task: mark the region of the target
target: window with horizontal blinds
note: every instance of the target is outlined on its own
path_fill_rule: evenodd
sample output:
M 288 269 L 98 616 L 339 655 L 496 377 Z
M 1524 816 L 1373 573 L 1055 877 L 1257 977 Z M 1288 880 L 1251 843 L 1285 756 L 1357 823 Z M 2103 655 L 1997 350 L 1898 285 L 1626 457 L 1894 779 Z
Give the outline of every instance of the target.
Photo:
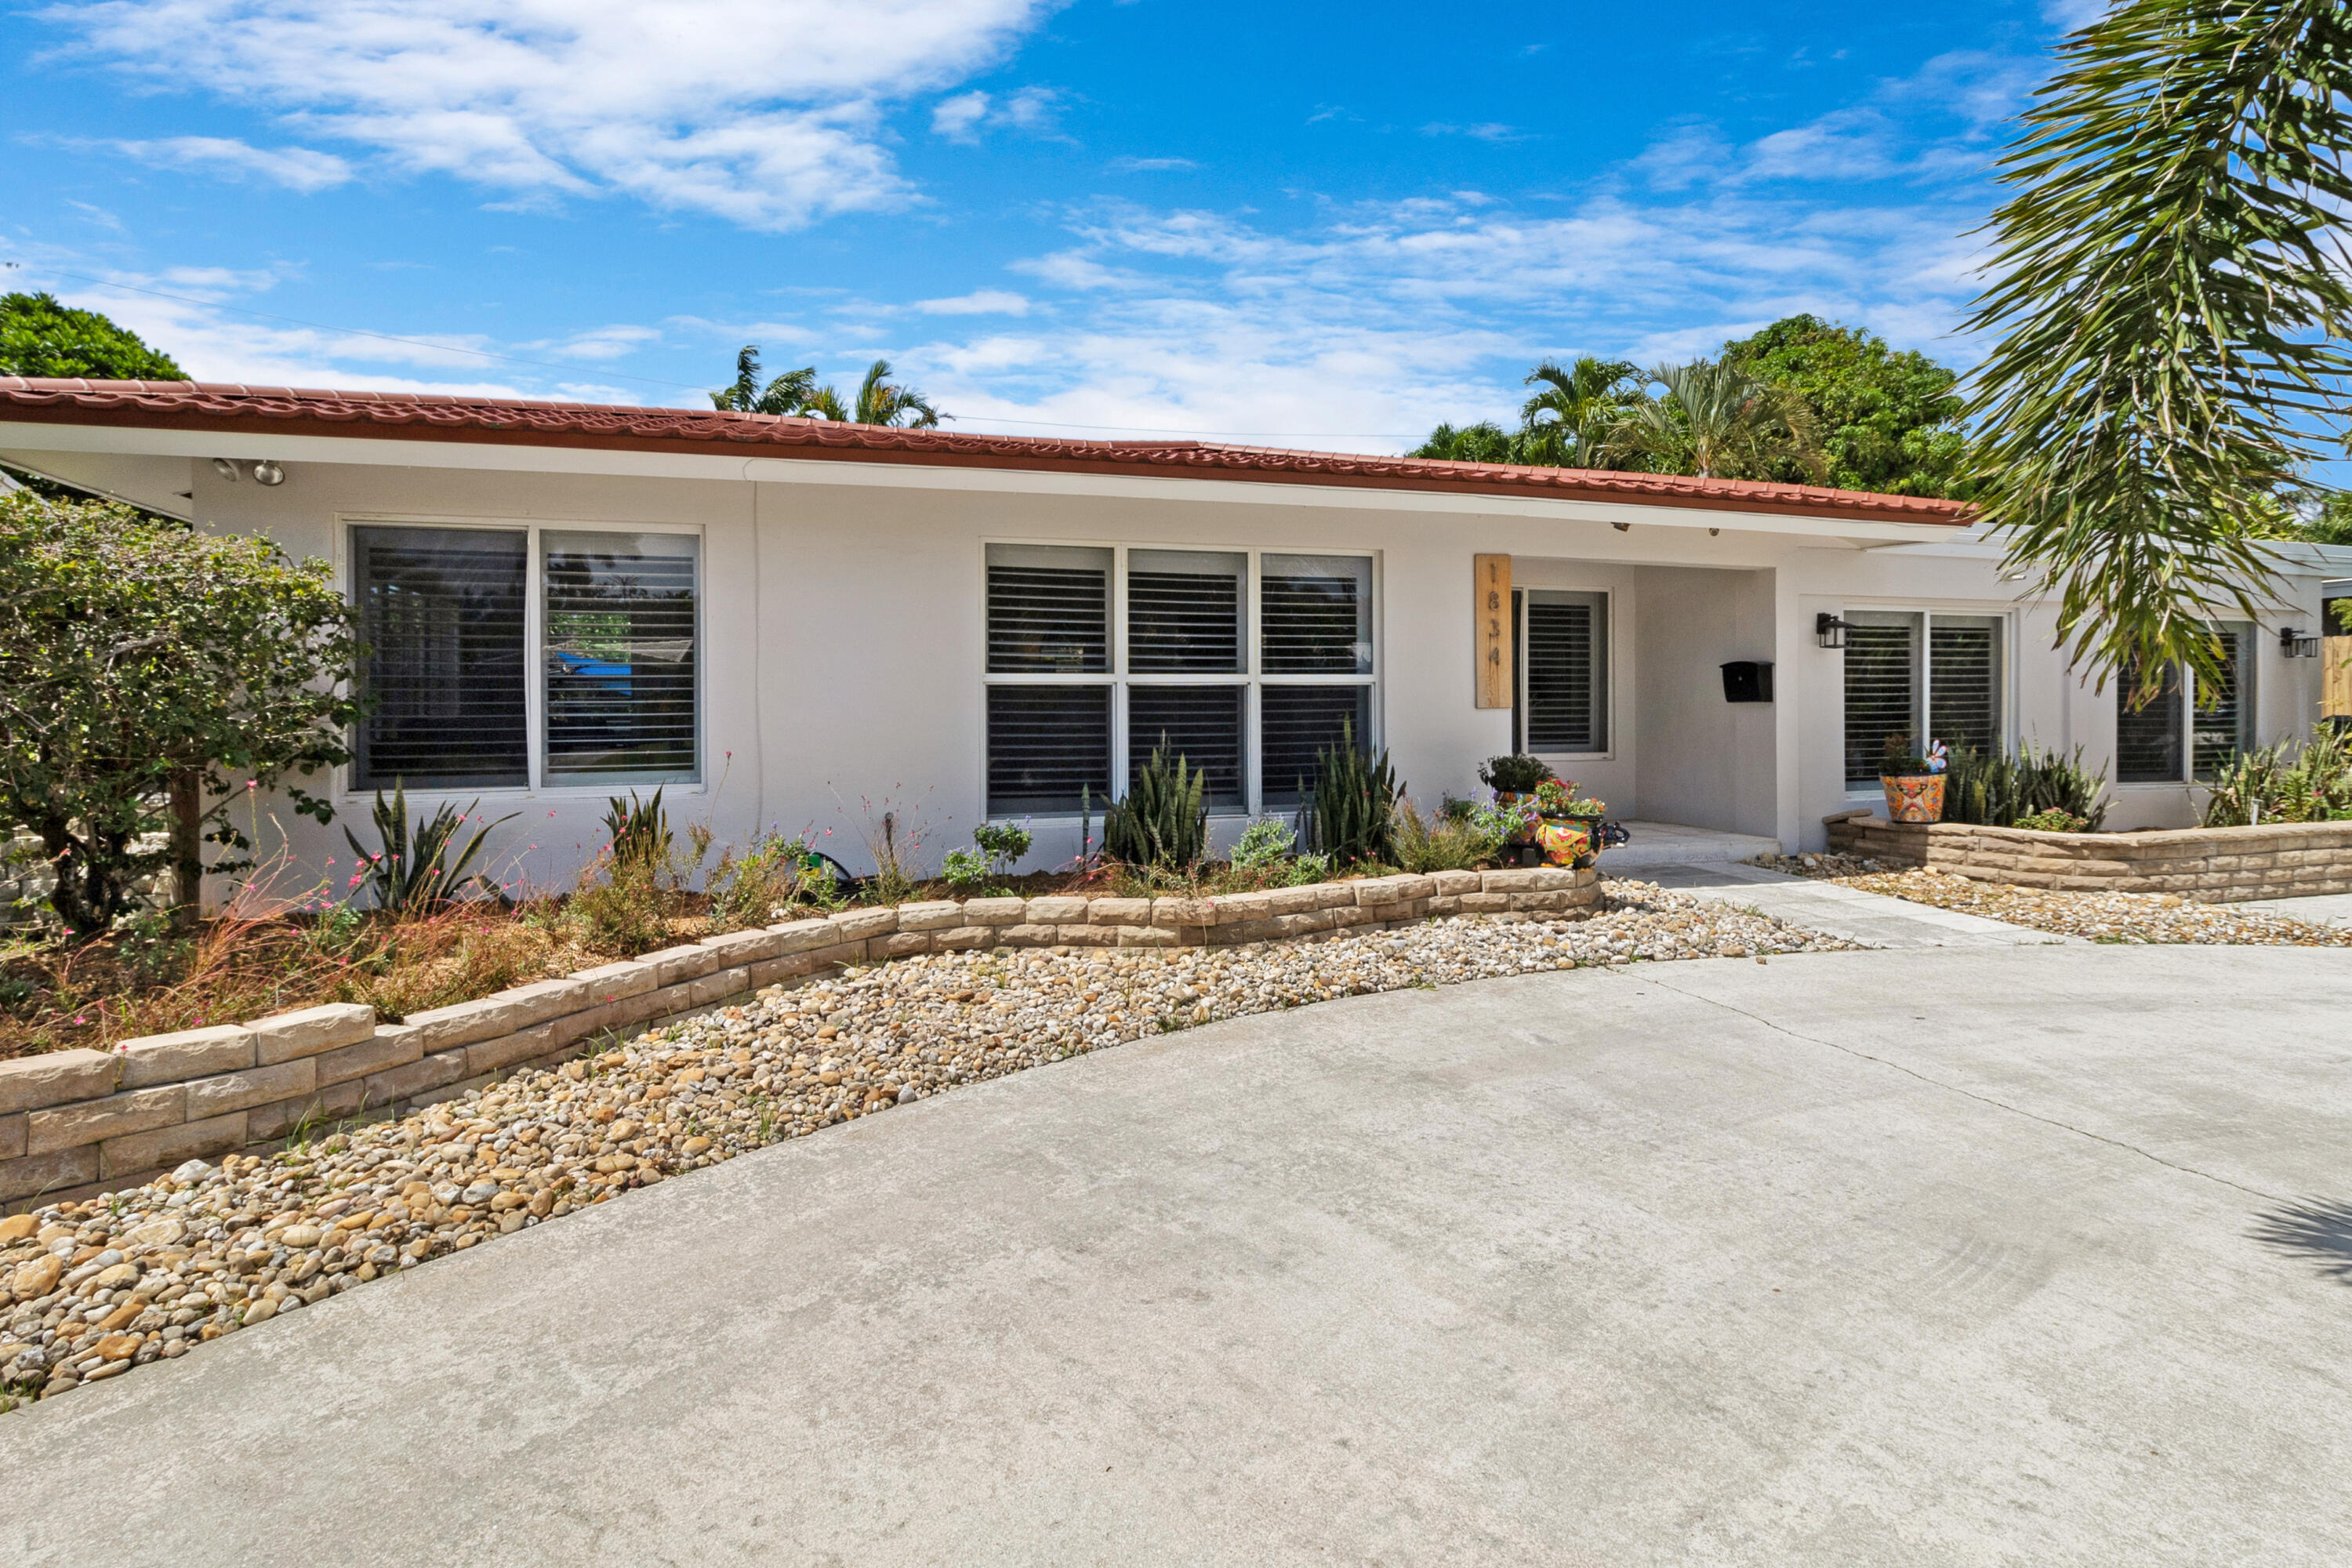
M 2120 671 L 2116 685 L 2116 776 L 2119 783 L 2183 783 L 2183 715 L 2186 695 L 2177 667 L 2168 667 L 2157 689 L 2144 703 L 2136 700 L 2141 694 L 2141 667 L 2134 662 Z
M 1129 688 L 1129 782 L 1130 786 L 1156 748 L 1164 747 L 1171 759 L 1180 756 L 1204 773 L 1204 802 L 1212 807 L 1239 808 L 1245 804 L 1244 761 L 1244 704 L 1247 688 L 1239 684 L 1207 686 L 1171 686 L 1140 683 Z
M 1237 673 L 1244 668 L 1244 615 L 1246 557 L 1241 554 L 1137 550 L 1128 555 L 1127 631 L 1128 669 L 1140 673 Z
M 1366 674 L 1371 671 L 1371 562 L 1362 557 L 1267 554 L 1261 565 L 1262 668 L 1267 674 Z
M 1891 735 L 1917 739 L 1918 631 L 1916 616 L 1875 616 L 1849 612 L 1843 661 L 1845 776 L 1849 785 L 1873 785 L 1880 777 L 1886 739 Z
M 2005 749 L 2001 709 L 2002 679 L 2000 622 L 1997 617 L 1955 617 L 1937 614 L 1929 618 L 1929 734 L 1955 750 L 1964 747 L 1982 754 L 1998 755 Z
M 656 783 L 694 778 L 698 771 L 698 540 L 688 535 L 547 531 L 542 536 L 544 595 L 545 771 L 547 782 Z
M 520 786 L 530 783 L 525 652 L 529 535 L 520 531 L 370 527 L 352 531 L 353 590 L 368 654 L 359 685 L 373 705 L 354 736 L 353 784 L 361 789 Z
M 2253 744 L 2252 695 L 2246 689 L 2249 671 L 2244 653 L 2251 638 L 2249 631 L 2234 628 L 2220 630 L 2222 672 L 2219 683 L 2197 682 L 2192 710 L 2194 773 L 2199 781 L 2210 781 L 2222 767 Z
M 1261 773 L 1263 795 L 1269 805 L 1297 805 L 1319 778 L 1318 753 L 1339 747 L 1350 735 L 1357 750 L 1370 749 L 1370 688 L 1363 686 L 1267 685 L 1261 689 Z
M 1099 683 L 1081 686 L 995 685 L 987 688 L 987 810 L 992 816 L 1043 813 L 1076 813 L 1087 801 L 1097 811 L 1111 798 L 1111 685 Z
M 1111 667 L 1110 607 L 1111 551 L 1094 548 L 1008 545 L 989 545 L 986 552 L 986 669 L 992 673 L 1072 674 L 1108 672 Z
M 1602 595 L 1528 590 L 1517 618 L 1522 638 L 1524 747 L 1534 753 L 1599 752 L 1607 751 L 1606 601 Z

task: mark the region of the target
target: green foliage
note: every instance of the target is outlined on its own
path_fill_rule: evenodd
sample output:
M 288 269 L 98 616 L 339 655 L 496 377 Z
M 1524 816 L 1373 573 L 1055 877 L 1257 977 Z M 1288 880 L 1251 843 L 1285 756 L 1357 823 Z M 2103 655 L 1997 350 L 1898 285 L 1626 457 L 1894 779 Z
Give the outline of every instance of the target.
M 2338 341 L 2352 323 L 2352 272 L 2347 272 L 2340 218 L 2352 194 L 2343 158 L 2352 134 L 2352 16 L 2338 0 L 2129 0 L 2069 37 L 2002 171 L 2016 194 L 1993 217 L 1992 287 L 1979 299 L 1969 330 L 1997 339 L 1968 409 L 1979 432 L 1980 506 L 2006 534 L 2011 561 L 2060 597 L 2059 636 L 2078 665 L 2105 672 L 2190 665 L 2207 681 L 2221 675 L 2213 619 L 2232 613 L 2253 620 L 2272 567 L 2244 522 L 2306 462 L 2332 453 L 2352 360 Z
M 1351 722 L 1343 722 L 1342 738 L 1336 746 L 1318 751 L 1318 774 L 1301 815 L 1300 840 L 1308 851 L 1328 857 L 1334 865 L 1344 868 L 1363 862 L 1394 864 L 1396 857 L 1396 802 L 1403 795 L 1386 752 L 1370 757 L 1357 745 Z
M 2079 746 L 2070 754 L 2027 744 L 2012 755 L 1999 751 L 1980 752 L 1963 746 L 1951 750 L 1946 777 L 1943 819 L 1948 822 L 1996 826 L 2021 825 L 2020 818 L 2057 811 L 2084 821 L 2085 832 L 2097 830 L 2106 812 L 2105 773 L 2093 775 L 2082 765 L 2083 749 Z
M 1508 432 L 1494 421 L 1484 421 L 1459 428 L 1449 423 L 1439 424 L 1425 442 L 1412 450 L 1408 456 L 1458 462 L 1494 465 L 1533 465 L 1539 462 L 1537 449 L 1524 433 Z
M 1578 468 L 1609 468 L 1612 442 L 1620 421 L 1641 396 L 1636 369 L 1631 363 L 1583 356 L 1566 368 L 1552 361 L 1542 362 L 1526 379 L 1526 384 L 1540 388 L 1522 404 L 1520 438 L 1529 462 Z
M 1239 869 L 1255 869 L 1264 868 L 1292 858 L 1297 849 L 1297 835 L 1292 825 L 1278 817 L 1262 817 L 1252 822 L 1244 830 L 1230 856 L 1230 864 Z
M 458 812 L 445 801 L 431 818 L 416 821 L 413 830 L 404 787 L 396 784 L 391 798 L 377 791 L 372 813 L 381 847 L 372 853 L 347 826 L 343 834 L 361 861 L 362 880 L 376 907 L 405 916 L 420 913 L 453 900 L 470 886 L 498 898 L 499 891 L 486 875 L 471 869 L 492 827 L 512 819 L 512 815 L 478 827 L 450 861 L 450 851 L 478 805 L 478 799 Z
M 1944 497 L 1966 496 L 1967 442 L 1958 421 L 1963 401 L 1956 391 L 1958 374 L 1915 351 L 1895 352 L 1873 333 L 1802 314 L 1781 320 L 1748 337 L 1725 343 L 1723 360 L 1805 399 L 1819 431 L 1827 482 L 1839 488 L 1892 494 Z M 1761 477 L 1794 482 L 1814 478 L 1804 463 L 1780 461 Z
M 634 790 L 625 797 L 608 797 L 608 810 L 603 818 L 612 855 L 617 863 L 664 868 L 675 853 L 675 839 L 663 805 L 663 788 L 657 787 L 650 800 L 641 801 Z
M 176 780 L 211 798 L 197 805 L 200 834 L 232 853 L 208 868 L 230 872 L 248 867 L 251 841 L 227 807 L 284 784 L 294 811 L 330 822 L 331 805 L 290 782 L 350 760 L 344 738 L 362 709 L 343 689 L 359 655 L 352 615 L 324 561 L 289 562 L 266 539 L 208 535 L 113 504 L 40 499 L 23 493 L 0 496 L 0 826 L 25 826 L 42 839 L 58 878 L 50 904 L 72 931 L 95 935 L 133 905 L 132 883 L 173 858 L 133 849 L 141 837 L 170 828 L 169 795 Z
M 2223 765 L 2213 781 L 2203 818 L 2207 826 L 2244 826 L 2267 823 L 2352 819 L 2352 742 L 2336 726 L 2322 723 L 2306 741 L 2281 742 L 2239 753 Z
M 48 293 L 0 295 L 0 374 L 42 378 L 180 381 L 188 377 L 173 361 L 100 313 L 65 307 Z
M 1633 458 L 1650 471 L 1713 478 L 1765 479 L 1792 468 L 1817 484 L 1828 478 L 1828 462 L 1822 450 L 1820 423 L 1810 403 L 1792 388 L 1763 381 L 1738 363 L 1703 360 L 1652 370 L 1645 380 L 1660 389 L 1660 396 L 1636 398 L 1613 423 L 1608 441 L 1609 449 Z
M 2059 808 L 2049 808 L 2019 817 L 2011 826 L 2017 828 L 2057 833 L 2081 833 L 2088 830 L 2090 825 L 2085 818 Z
M 1442 870 L 1476 868 L 1493 859 L 1506 841 L 1498 822 L 1491 818 L 1483 823 L 1471 816 L 1456 817 L 1442 812 L 1433 817 L 1424 818 L 1410 799 L 1399 798 L 1395 814 L 1395 864 L 1403 871 L 1423 874 Z
M 1181 753 L 1171 762 L 1163 742 L 1139 771 L 1127 797 L 1107 807 L 1103 829 L 1104 847 L 1112 858 L 1134 866 L 1184 871 L 1198 864 L 1206 853 L 1205 770 L 1189 769 Z
M 1488 758 L 1479 768 L 1480 781 L 1497 792 L 1521 795 L 1533 793 L 1545 782 L 1556 777 L 1550 766 L 1532 754 L 1515 753 Z
M 974 848 L 951 850 L 945 856 L 941 876 L 960 890 L 978 889 L 996 879 L 1009 875 L 1019 860 L 1027 855 L 1034 844 L 1033 835 L 1025 828 L 1004 823 L 983 823 L 974 830 Z
M 563 916 L 577 926 L 587 943 L 599 951 L 635 954 L 656 951 L 670 943 L 670 898 L 663 888 L 655 864 L 646 860 L 627 861 L 617 859 L 608 851 L 583 870 L 573 890 L 563 905 Z
M 726 930 L 761 925 L 779 918 L 778 911 L 803 903 L 824 905 L 835 900 L 835 879 L 829 868 L 813 854 L 808 838 L 771 832 L 761 836 L 739 857 L 731 847 L 722 850 L 707 883 L 714 920 Z
M 739 351 L 736 379 L 730 385 L 709 393 L 713 406 L 719 410 L 815 417 L 835 421 L 906 427 L 935 427 L 943 417 L 920 392 L 891 383 L 892 369 L 887 360 L 877 359 L 868 368 L 853 402 L 845 403 L 835 388 L 818 384 L 814 365 L 780 374 L 761 386 L 759 345 L 750 344 Z
M 1934 771 L 1915 737 L 1906 734 L 1889 734 L 1885 737 L 1882 749 L 1881 775 L 1888 777 L 1910 777 L 1922 775 Z

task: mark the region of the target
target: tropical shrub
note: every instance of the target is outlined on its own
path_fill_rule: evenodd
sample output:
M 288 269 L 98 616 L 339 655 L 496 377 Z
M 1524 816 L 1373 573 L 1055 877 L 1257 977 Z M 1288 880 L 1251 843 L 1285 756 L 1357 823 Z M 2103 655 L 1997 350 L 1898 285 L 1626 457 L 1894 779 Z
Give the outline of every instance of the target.
M 942 872 L 944 879 L 960 890 L 982 887 L 995 878 L 1009 875 L 1013 866 L 1029 852 L 1034 840 L 1029 830 L 1009 824 L 984 823 L 974 830 L 974 848 L 950 851 L 944 858 Z
M 1370 757 L 1356 745 L 1351 723 L 1343 723 L 1341 742 L 1328 750 L 1318 750 L 1318 776 L 1301 814 L 1300 840 L 1310 852 L 1327 855 L 1334 865 L 1344 867 L 1364 862 L 1394 864 L 1396 853 L 1395 805 L 1402 792 L 1386 752 Z
M 358 648 L 352 614 L 323 561 L 290 562 L 266 539 L 207 534 L 118 505 L 16 494 L 0 496 L 0 689 L 7 706 L 0 731 L 0 829 L 22 826 L 41 839 L 57 879 L 49 904 L 69 930 L 84 937 L 102 932 L 136 904 L 138 879 L 170 866 L 188 900 L 201 874 L 249 869 L 252 844 L 228 810 L 281 785 L 293 811 L 329 823 L 332 806 L 293 782 L 351 759 L 345 739 L 364 706 L 346 693 Z M 139 850 L 142 837 L 171 831 L 170 850 Z M 202 844 L 221 845 L 229 856 L 203 866 Z
M 2084 831 L 2097 831 L 2107 809 L 2105 773 L 2092 774 L 2083 765 L 2081 746 L 2069 754 L 2027 743 L 2013 755 L 2000 751 L 1980 752 L 1963 746 L 1951 751 L 1946 782 L 1943 817 L 1948 822 L 1992 826 L 2015 826 L 2021 817 L 2049 811 L 2062 812 L 2084 821 Z
M 1289 823 L 1279 817 L 1262 817 L 1252 822 L 1244 830 L 1229 857 L 1231 865 L 1239 869 L 1255 869 L 1294 858 L 1297 843 L 1297 832 Z
M 460 811 L 443 802 L 432 817 L 415 822 L 413 828 L 404 787 L 397 785 L 389 800 L 379 789 L 372 812 L 381 847 L 372 853 L 347 826 L 343 833 L 361 863 L 353 880 L 354 890 L 364 887 L 377 908 L 403 914 L 416 913 L 453 900 L 470 887 L 496 898 L 503 896 L 485 874 L 472 869 L 491 828 L 511 819 L 513 814 L 480 826 L 459 847 L 458 836 L 479 805 L 478 799 Z M 454 863 L 448 858 L 452 848 L 457 849 Z
M 1125 799 L 1112 804 L 1106 810 L 1103 831 L 1105 849 L 1112 858 L 1134 866 L 1181 870 L 1196 866 L 1206 854 L 1205 770 L 1189 769 L 1185 756 L 1168 759 L 1164 745 L 1155 748 Z
M 2069 812 L 2053 807 L 2019 817 L 2011 826 L 2016 828 L 2061 833 L 2082 833 L 2089 827 L 2086 819 Z
M 792 837 L 773 831 L 759 837 L 740 857 L 731 848 L 722 851 L 706 884 L 715 924 L 731 929 L 767 923 L 794 905 L 808 904 L 828 907 L 839 902 L 832 868 L 814 851 L 806 834 Z
M 2334 725 L 2320 724 L 2305 742 L 2285 741 L 2241 752 L 2216 773 L 2202 819 L 2207 826 L 2246 826 L 2266 823 L 2352 819 L 2352 744 Z

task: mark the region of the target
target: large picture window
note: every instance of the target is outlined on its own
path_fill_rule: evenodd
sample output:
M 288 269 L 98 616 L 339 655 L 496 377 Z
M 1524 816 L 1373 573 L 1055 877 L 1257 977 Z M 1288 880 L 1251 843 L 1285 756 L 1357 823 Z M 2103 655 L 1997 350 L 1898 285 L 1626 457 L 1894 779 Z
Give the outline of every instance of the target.
M 1364 748 L 1374 743 L 1372 560 L 1360 555 L 1309 556 L 1267 552 L 991 544 L 985 551 L 986 795 L 990 815 L 1070 814 L 1124 792 L 1158 748 L 1206 773 L 1204 796 L 1212 810 L 1237 813 L 1294 804 L 1314 782 L 1317 754 L 1350 734 Z
M 2229 762 L 2255 744 L 2251 654 L 2255 629 L 2242 623 L 2218 628 L 2224 669 L 2218 687 L 2201 688 L 2192 673 L 2177 665 L 2162 670 L 2154 696 L 2136 703 L 2143 684 L 2138 667 L 2126 668 L 2116 683 L 2117 721 L 2116 779 L 2122 784 L 2182 784 L 2212 780 Z
M 2000 616 L 1849 610 L 1842 618 L 1846 622 L 1843 677 L 1843 747 L 1846 783 L 1853 790 L 1876 787 L 1889 735 L 1916 742 L 1939 739 L 1948 746 L 1995 753 L 2006 746 L 2005 622 Z
M 698 542 L 693 535 L 594 531 L 363 526 L 352 531 L 352 586 L 370 654 L 358 683 L 376 703 L 354 737 L 353 787 L 446 789 L 614 784 L 691 780 L 699 776 Z

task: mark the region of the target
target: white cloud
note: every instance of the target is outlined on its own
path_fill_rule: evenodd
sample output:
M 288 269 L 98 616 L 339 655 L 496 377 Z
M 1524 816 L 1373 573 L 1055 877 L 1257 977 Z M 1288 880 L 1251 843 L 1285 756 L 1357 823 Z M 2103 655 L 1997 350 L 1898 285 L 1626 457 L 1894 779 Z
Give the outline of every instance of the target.
M 1495 142 L 1514 141 L 1523 139 L 1514 127 L 1503 123 L 1488 122 L 1463 125 L 1443 122 L 1435 122 L 1422 126 L 1422 133 L 1430 136 L 1463 136 Z
M 615 324 L 583 331 L 558 340 L 518 344 L 520 350 L 533 353 L 550 353 L 559 357 L 594 360 L 621 358 L 661 339 L 662 333 L 656 329 L 639 325 Z
M 202 136 L 185 136 L 147 141 L 116 141 L 101 143 L 129 157 L 154 166 L 201 170 L 234 179 L 254 174 L 304 195 L 344 184 L 353 176 L 348 162 L 333 154 L 300 147 L 260 149 L 238 140 Z
M 1023 295 L 1010 291 L 983 289 L 958 297 L 917 301 L 913 309 L 925 314 L 939 315 L 963 315 L 997 314 L 1023 316 L 1028 313 L 1031 302 Z
M 190 85 L 278 111 L 304 132 L 374 147 L 395 167 L 457 175 L 527 203 L 622 192 L 660 207 L 708 211 L 755 228 L 789 228 L 829 213 L 889 205 L 908 194 L 878 137 L 886 104 L 946 86 L 997 61 L 1057 0 L 869 0 L 854 7 L 806 0 L 103 0 L 40 13 L 79 35 L 81 50 L 173 89 Z M 1014 97 L 1007 115 L 1048 116 L 1050 99 Z
M 932 110 L 933 132 L 954 142 L 976 143 L 984 131 L 1007 128 L 1034 135 L 1055 135 L 1063 96 L 1054 89 L 1030 86 L 1000 100 L 982 90 L 973 90 L 943 100 Z
M 1193 160 L 1178 157 L 1142 158 L 1139 157 L 1121 157 L 1113 160 L 1108 166 L 1114 171 L 1129 173 L 1161 172 L 1195 169 L 1199 166 Z

